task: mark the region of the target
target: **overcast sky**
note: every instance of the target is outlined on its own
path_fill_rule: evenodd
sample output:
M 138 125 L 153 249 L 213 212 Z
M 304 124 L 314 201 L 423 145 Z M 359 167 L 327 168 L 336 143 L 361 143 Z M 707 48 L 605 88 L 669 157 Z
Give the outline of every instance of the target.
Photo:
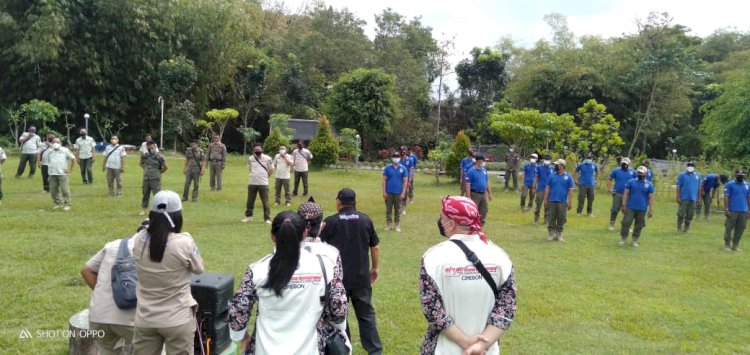
M 519 46 L 530 47 L 541 38 L 551 38 L 549 26 L 542 20 L 545 14 L 556 12 L 566 16 L 569 28 L 578 36 L 587 35 L 599 35 L 606 38 L 636 32 L 635 19 L 644 19 L 653 11 L 669 13 L 673 18 L 673 23 L 680 24 L 692 29 L 691 34 L 704 37 L 721 28 L 731 28 L 743 31 L 750 30 L 748 16 L 750 4 L 747 0 L 723 0 L 701 1 L 675 0 L 436 0 L 326 0 L 325 4 L 338 8 L 347 8 L 358 17 L 367 22 L 366 31 L 371 38 L 374 33 L 374 16 L 389 7 L 408 18 L 421 16 L 423 24 L 433 28 L 433 37 L 438 40 L 455 37 L 455 52 L 451 59 L 454 65 L 466 56 L 473 47 L 495 46 L 500 38 L 510 36 Z M 313 0 L 276 0 L 293 13 L 306 5 L 313 4 Z

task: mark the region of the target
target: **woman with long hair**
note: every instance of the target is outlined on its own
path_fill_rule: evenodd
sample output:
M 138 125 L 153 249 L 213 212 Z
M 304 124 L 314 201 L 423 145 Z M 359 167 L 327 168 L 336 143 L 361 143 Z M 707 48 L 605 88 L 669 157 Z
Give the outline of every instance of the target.
M 341 330 L 349 307 L 343 284 L 341 261 L 338 253 L 319 253 L 317 248 L 309 247 L 303 240 L 308 229 L 306 221 L 297 213 L 286 211 L 278 214 L 272 222 L 271 237 L 275 244 L 275 251 L 249 266 L 229 307 L 228 318 L 232 330 L 241 331 L 246 328 L 252 307 L 258 303 L 258 312 L 252 337 L 246 334 L 243 343 L 245 354 L 324 354 L 326 343 L 334 337 L 346 339 Z
M 133 346 L 134 354 L 161 354 L 163 346 L 168 354 L 194 354 L 195 310 L 197 303 L 191 295 L 190 282 L 191 274 L 201 274 L 204 270 L 204 264 L 197 247 L 190 234 L 181 231 L 183 222 L 181 201 L 179 195 L 171 191 L 160 191 L 153 198 L 148 227 L 135 235 L 134 256 L 138 273 L 137 300 Z

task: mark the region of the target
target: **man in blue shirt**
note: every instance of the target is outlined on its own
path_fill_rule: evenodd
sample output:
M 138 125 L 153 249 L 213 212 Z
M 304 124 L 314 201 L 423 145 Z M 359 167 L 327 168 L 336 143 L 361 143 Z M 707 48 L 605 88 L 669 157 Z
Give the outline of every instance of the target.
M 555 164 L 555 173 L 549 176 L 544 194 L 544 203 L 546 208 L 549 208 L 548 241 L 564 241 L 562 234 L 564 226 L 566 222 L 567 210 L 572 209 L 572 197 L 574 186 L 574 178 L 565 172 L 566 162 L 562 159 L 558 159 Z
M 621 159 L 620 167 L 615 169 L 611 172 L 607 181 L 607 189 L 612 195 L 612 203 L 609 227 L 610 231 L 614 230 L 617 216 L 619 213 L 621 208 L 625 185 L 628 181 L 636 177 L 636 171 L 629 167 L 630 163 L 630 159 L 626 157 Z M 611 185 L 614 180 L 614 186 Z
M 476 153 L 474 157 L 476 161 L 473 167 L 469 168 L 466 174 L 465 182 L 465 190 L 470 192 L 470 197 L 476 204 L 479 210 L 481 218 L 481 224 L 484 225 L 488 209 L 488 201 L 492 200 L 490 185 L 487 171 L 484 166 L 484 156 Z
M 409 188 L 411 184 L 414 171 L 413 161 L 408 154 L 405 146 L 402 146 L 400 152 L 400 164 L 406 169 L 407 173 L 406 191 L 408 194 Z M 401 210 L 403 215 L 406 215 L 407 199 L 403 198 L 401 202 Z
M 543 160 L 542 164 L 537 164 L 536 172 L 533 185 L 533 189 L 535 190 L 535 201 L 534 224 L 539 224 L 539 219 L 541 206 L 544 204 L 544 194 L 547 184 L 548 177 L 554 173 L 553 167 L 551 165 L 551 158 L 548 154 L 543 155 Z M 543 223 L 547 224 L 549 213 L 548 207 L 545 205 Z
M 595 192 L 595 184 L 599 177 L 599 170 L 597 166 L 593 161 L 593 157 L 591 153 L 587 153 L 584 162 L 578 165 L 575 170 L 575 182 L 579 187 L 577 213 L 578 217 L 582 215 L 584 201 L 587 200 L 587 214 L 589 217 L 593 217 L 592 211 Z
M 724 207 L 726 216 L 724 242 L 724 249 L 727 251 L 741 251 L 738 246 L 747 224 L 747 220 L 750 214 L 748 208 L 750 201 L 750 184 L 744 180 L 746 173 L 744 169 L 736 169 L 735 174 L 736 180 L 726 184 L 724 190 Z
M 655 176 L 652 170 L 651 168 L 650 170 L 650 162 L 647 158 L 642 164 L 643 167 L 644 165 L 647 169 L 647 173 L 645 179 L 653 183 L 654 176 Z
M 653 215 L 653 195 L 655 191 L 654 185 L 646 179 L 648 170 L 644 165 L 637 168 L 637 178 L 629 180 L 626 184 L 624 189 L 624 193 L 621 206 L 624 216 L 622 221 L 620 234 L 621 238 L 619 245 L 624 246 L 627 240 L 629 231 L 634 220 L 635 222 L 632 234 L 632 247 L 638 247 L 638 241 L 640 237 L 641 231 L 645 225 L 645 217 L 651 218 Z
M 533 187 L 534 181 L 536 175 L 536 171 L 538 156 L 535 152 L 530 157 L 529 162 L 524 165 L 523 172 L 523 181 L 520 204 L 521 206 L 521 211 L 524 212 L 527 210 L 526 205 L 526 200 L 527 196 L 529 197 L 528 210 L 531 210 L 534 200 L 534 191 Z
M 695 171 L 695 162 L 689 161 L 686 165 L 686 171 L 680 174 L 677 179 L 676 186 L 676 203 L 678 204 L 677 233 L 688 233 L 690 225 L 694 215 L 696 201 L 698 201 L 701 178 L 700 174 Z M 684 221 L 684 230 L 683 228 Z
M 406 169 L 401 164 L 401 158 L 398 152 L 394 152 L 391 157 L 391 164 L 385 167 L 383 172 L 382 187 L 382 191 L 386 206 L 386 231 L 390 231 L 392 222 L 395 218 L 395 231 L 400 233 L 400 215 L 401 203 L 404 199 L 406 190 L 408 174 Z M 393 219 L 392 214 L 395 216 Z
M 701 197 L 696 205 L 696 214 L 700 217 L 702 205 L 704 206 L 705 219 L 708 219 L 712 202 L 716 197 L 718 189 L 721 184 L 726 184 L 728 180 L 728 176 L 723 174 L 719 175 L 713 173 L 709 173 L 702 180 L 699 190 L 701 194 Z
M 461 196 L 470 196 L 470 194 L 465 190 L 465 186 L 464 182 L 466 177 L 466 173 L 473 165 L 475 161 L 474 157 L 474 153 L 472 149 L 469 149 L 468 152 L 467 157 L 464 157 L 460 162 L 460 175 L 459 180 L 460 184 Z
M 413 202 L 414 196 L 414 178 L 416 174 L 416 170 L 418 161 L 418 157 L 412 150 L 410 147 L 406 147 L 408 155 L 411 161 L 412 173 L 409 179 L 408 194 L 408 200 L 410 203 Z

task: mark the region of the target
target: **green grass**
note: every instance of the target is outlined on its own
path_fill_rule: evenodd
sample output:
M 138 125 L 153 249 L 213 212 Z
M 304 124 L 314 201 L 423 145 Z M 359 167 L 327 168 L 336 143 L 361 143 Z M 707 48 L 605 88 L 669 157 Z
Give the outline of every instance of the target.
M 518 193 L 503 193 L 494 181 L 495 200 L 491 202 L 486 233 L 508 252 L 515 265 L 518 282 L 518 311 L 515 321 L 503 339 L 503 352 L 524 354 L 679 353 L 750 353 L 750 279 L 746 276 L 750 265 L 750 254 L 722 252 L 723 217 L 716 213 L 709 221 L 696 221 L 689 236 L 675 235 L 676 206 L 670 193 L 659 192 L 654 218 L 648 221 L 638 249 L 617 246 L 618 234 L 606 230 L 611 199 L 599 190 L 595 206 L 596 218 L 578 217 L 571 212 L 565 233 L 566 243 L 547 243 L 545 227 L 532 225 L 533 215 L 518 211 Z M 5 162 L 3 188 L 5 195 L 0 213 L 0 352 L 14 353 L 61 354 L 67 352 L 67 339 L 19 339 L 20 330 L 67 329 L 67 317 L 87 306 L 90 294 L 78 274 L 83 263 L 108 241 L 131 234 L 140 221 L 139 210 L 141 173 L 132 157 L 128 157 L 123 198 L 108 198 L 103 172 L 95 172 L 95 185 L 82 185 L 78 172 L 72 174 L 73 209 L 67 213 L 48 210 L 53 206 L 49 195 L 42 192 L 39 174 L 34 180 L 12 178 L 18 159 L 16 155 Z M 326 170 L 310 172 L 311 191 L 328 215 L 334 213 L 335 195 L 341 187 L 353 187 L 359 195 L 359 209 L 373 217 L 381 239 L 381 279 L 374 286 L 374 299 L 380 332 L 387 354 L 416 354 L 426 326 L 418 298 L 418 275 L 421 255 L 427 248 L 442 241 L 436 227 L 441 196 L 457 192 L 457 186 L 445 183 L 436 187 L 433 176 L 418 174 L 415 203 L 410 205 L 402 223 L 403 233 L 384 232 L 384 206 L 380 193 L 380 172 Z M 208 192 L 208 181 L 203 181 L 200 203 L 185 203 L 185 229 L 195 237 L 209 270 L 234 273 L 237 282 L 249 264 L 272 250 L 268 226 L 259 221 L 242 225 L 248 171 L 240 157 L 233 157 L 226 171 L 224 192 Z M 169 158 L 172 169 L 167 173 L 162 187 L 182 192 L 181 160 Z M 294 209 L 304 200 L 300 197 L 293 200 Z M 355 336 L 356 354 L 363 354 Z M 272 215 L 286 208 L 274 207 Z

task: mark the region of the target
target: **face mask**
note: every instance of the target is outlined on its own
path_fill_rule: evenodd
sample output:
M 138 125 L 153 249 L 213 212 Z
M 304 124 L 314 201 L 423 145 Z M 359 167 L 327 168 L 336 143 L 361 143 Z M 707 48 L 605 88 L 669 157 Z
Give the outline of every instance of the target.
M 551 163 L 551 161 L 549 160 L 544 160 L 543 163 L 545 165 L 550 165 Z
M 61 148 L 61 144 L 59 143 L 54 143 L 53 142 L 52 147 L 55 150 L 59 150 Z
M 744 176 L 736 176 L 736 181 L 740 183 L 742 183 L 744 179 Z
M 628 166 L 628 164 L 624 163 L 622 164 L 621 165 L 621 169 L 623 170 L 627 170 Z
M 481 167 L 484 168 L 485 168 L 486 164 L 487 163 L 482 162 L 484 163 L 481 163 Z
M 260 157 L 262 153 L 261 151 L 258 151 L 254 152 L 255 156 Z
M 645 179 L 645 175 L 638 174 L 640 175 L 637 176 L 638 180 L 643 180 Z
M 509 149 L 509 152 L 513 152 L 514 151 L 511 147 L 511 149 Z
M 437 224 L 440 235 L 447 238 L 445 230 L 441 222 L 441 218 L 439 217 L 437 221 Z
M 531 163 L 536 163 L 537 161 L 538 160 L 533 158 L 531 159 L 530 160 Z
M 691 166 L 688 166 L 686 169 L 686 171 L 690 173 L 694 172 L 695 168 Z
M 32 133 L 36 133 L 36 129 L 30 129 L 29 132 Z
M 470 159 L 473 160 L 471 161 L 475 163 L 476 161 L 476 159 L 475 158 Z
M 589 164 L 590 164 L 594 161 L 591 159 L 586 159 L 585 158 L 584 163 Z
M 397 164 L 400 163 L 400 158 L 394 158 L 396 157 L 392 158 L 392 162 L 393 164 Z
M 85 138 L 87 134 L 85 133 L 87 132 L 82 132 L 81 131 L 80 136 Z
M 279 154 L 284 155 L 286 154 L 286 150 L 279 150 Z
M 302 144 L 299 144 L 297 145 L 298 149 L 302 149 L 302 147 L 303 149 Z

